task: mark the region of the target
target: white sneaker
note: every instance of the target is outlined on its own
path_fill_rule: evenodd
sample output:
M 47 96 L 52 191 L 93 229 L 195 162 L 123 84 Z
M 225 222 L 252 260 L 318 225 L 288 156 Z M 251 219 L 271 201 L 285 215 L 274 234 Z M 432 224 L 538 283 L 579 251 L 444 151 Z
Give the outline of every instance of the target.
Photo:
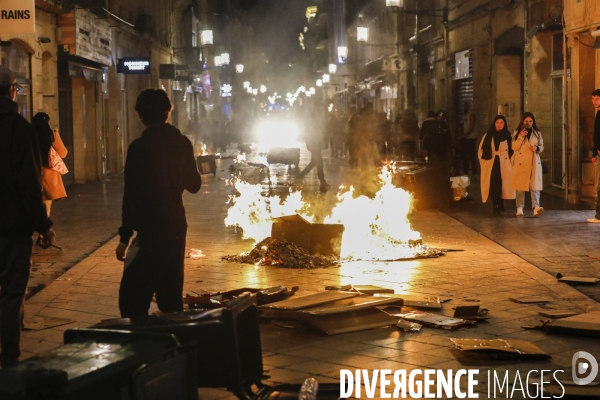
M 545 212 L 543 207 L 536 207 L 534 210 L 533 218 L 534 217 L 538 217 Z
M 524 216 L 523 209 L 523 207 L 517 207 L 516 217 L 520 217 Z
M 595 217 L 591 218 L 586 220 L 588 221 L 586 222 L 591 223 L 600 223 L 600 219 L 599 219 Z

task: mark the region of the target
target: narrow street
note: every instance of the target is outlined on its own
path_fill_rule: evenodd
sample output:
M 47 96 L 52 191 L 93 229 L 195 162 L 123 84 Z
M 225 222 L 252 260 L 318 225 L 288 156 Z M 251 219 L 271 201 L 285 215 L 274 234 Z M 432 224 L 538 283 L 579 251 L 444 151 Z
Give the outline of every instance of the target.
M 551 273 L 592 273 L 596 260 L 587 261 L 588 270 L 582 271 L 583 262 L 552 262 L 547 260 L 576 260 L 584 254 L 594 256 L 595 227 L 580 221 L 591 212 L 556 208 L 543 196 L 548 211 L 539 219 L 515 219 L 509 209 L 503 218 L 493 217 L 486 204 L 480 207 L 477 200 L 455 204 L 446 213 L 435 210 L 416 211 L 410 218 L 414 229 L 421 232 L 424 242 L 432 247 L 462 249 L 439 258 L 398 262 L 350 262 L 339 267 L 308 270 L 231 263 L 221 260 L 222 256 L 250 250 L 252 243 L 241 241 L 239 232 L 222 224 L 228 208 L 226 201 L 231 188 L 226 186 L 229 160 L 220 160 L 216 177 L 204 174 L 202 189 L 197 195 L 185 194 L 189 227 L 186 252 L 193 248 L 202 250 L 206 257 L 194 260 L 186 257 L 185 292 L 190 294 L 248 287 L 299 286 L 301 295 L 323 290 L 326 285 L 373 284 L 394 289 L 398 293 L 424 294 L 449 296 L 453 300 L 443 306 L 447 314 L 456 305 L 475 300 L 490 311 L 490 319 L 475 326 L 451 331 L 429 328 L 413 333 L 400 332 L 395 326 L 333 336 L 302 328 L 283 328 L 268 322 L 260 323 L 265 374 L 270 376 L 268 383 L 301 382 L 312 375 L 322 382 L 339 382 L 340 369 L 367 368 L 413 369 L 422 368 L 499 370 L 563 369 L 569 378 L 572 353 L 582 348 L 596 355 L 600 355 L 600 345 L 595 338 L 552 335 L 536 330 L 526 330 L 520 326 L 537 323 L 540 310 L 567 309 L 579 312 L 600 310 L 600 305 L 584 294 L 589 289 L 559 283 Z M 62 255 L 54 249 L 36 250 L 33 278 L 46 286 L 27 300 L 26 317 L 67 318 L 72 323 L 41 330 L 23 332 L 23 359 L 60 345 L 64 329 L 87 326 L 119 315 L 117 300 L 122 264 L 113 257 L 118 238 L 109 239 L 119 225 L 118 212 L 122 182 L 119 176 L 96 187 L 72 188 L 70 199 L 56 205 L 58 245 L 65 247 Z M 485 357 L 466 357 L 449 342 L 449 337 L 496 338 L 529 340 L 551 355 L 552 359 L 544 361 L 493 360 Z M 335 188 L 349 171 L 345 160 L 330 158 L 324 150 L 327 181 Z M 576 248 L 560 247 L 554 235 L 536 235 L 537 229 L 558 232 L 581 229 Z M 325 194 L 319 193 L 316 173 L 312 172 L 304 180 L 303 192 L 316 198 L 334 197 L 334 189 Z M 551 298 L 547 305 L 513 303 L 507 299 L 516 295 L 537 295 Z M 234 398 L 228 391 L 214 389 L 199 389 L 201 399 Z M 74 222 L 83 212 L 94 218 L 82 239 L 81 227 Z M 61 269 L 70 268 L 56 279 L 39 273 L 44 258 L 56 274 Z M 525 231 L 536 239 L 528 250 L 517 242 L 526 239 Z M 273 174 L 286 178 L 287 166 L 273 166 Z M 301 167 L 308 163 L 308 152 L 302 149 Z M 479 381 L 478 391 L 485 393 L 487 382 Z M 83 189 L 91 188 L 94 195 L 84 195 Z M 541 260 L 547 264 L 536 265 Z

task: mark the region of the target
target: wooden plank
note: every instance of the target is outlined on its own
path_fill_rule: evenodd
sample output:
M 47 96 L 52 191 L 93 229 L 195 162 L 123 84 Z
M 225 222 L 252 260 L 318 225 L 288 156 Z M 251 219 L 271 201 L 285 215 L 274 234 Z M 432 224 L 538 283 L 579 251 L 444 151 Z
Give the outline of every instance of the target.
M 316 306 L 330 302 L 346 299 L 359 296 L 359 293 L 353 292 L 331 291 L 324 291 L 305 296 L 291 298 L 282 301 L 260 306 L 259 308 L 264 309 L 287 310 L 298 310 Z

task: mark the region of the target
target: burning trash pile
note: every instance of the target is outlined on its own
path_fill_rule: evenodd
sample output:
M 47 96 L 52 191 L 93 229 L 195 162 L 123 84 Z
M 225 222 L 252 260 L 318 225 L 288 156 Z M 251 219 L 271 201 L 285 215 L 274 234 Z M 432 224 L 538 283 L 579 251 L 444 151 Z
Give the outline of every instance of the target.
M 239 255 L 228 255 L 221 258 L 228 261 L 260 265 L 268 265 L 289 268 L 303 268 L 310 269 L 328 267 L 338 265 L 339 261 L 337 257 L 318 254 L 312 255 L 305 249 L 284 239 L 274 239 L 269 237 L 256 244 L 254 248 L 248 253 L 244 253 Z
M 390 261 L 437 257 L 444 254 L 447 250 L 433 249 L 422 244 L 420 233 L 412 229 L 408 220 L 413 200 L 410 193 L 392 184 L 395 166 L 391 164 L 382 168 L 379 175 L 378 190 L 371 196 L 359 195 L 352 186 L 341 187 L 335 203 L 325 210 L 315 211 L 315 207 L 304 200 L 300 191 L 291 191 L 285 198 L 264 195 L 261 185 L 252 184 L 235 177 L 227 183 L 235 189 L 235 193 L 229 196 L 230 207 L 225 222 L 226 226 L 241 228 L 242 238 L 259 242 L 249 254 L 222 257 L 226 260 L 264 265 L 274 265 L 292 268 L 314 268 L 334 265 L 341 261 Z M 322 219 L 312 214 L 325 215 Z M 325 223 L 314 223 L 320 219 Z

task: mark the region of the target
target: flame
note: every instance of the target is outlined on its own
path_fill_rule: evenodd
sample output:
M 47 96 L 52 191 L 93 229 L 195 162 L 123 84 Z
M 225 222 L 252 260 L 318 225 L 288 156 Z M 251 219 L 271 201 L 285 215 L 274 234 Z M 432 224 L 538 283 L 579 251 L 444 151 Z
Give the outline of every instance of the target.
M 349 191 L 338 195 L 338 203 L 324 222 L 342 224 L 346 227 L 342 239 L 341 258 L 359 260 L 393 260 L 415 256 L 417 249 L 409 244 L 410 241 L 416 241 L 420 239 L 420 232 L 413 231 L 407 218 L 412 206 L 412 195 L 403 189 L 393 186 L 392 181 L 394 169 L 393 164 L 382 168 L 379 177 L 382 186 L 372 199 L 363 195 L 354 198 L 354 188 L 350 187 Z
M 206 144 L 203 144 L 202 146 L 201 155 L 207 155 L 207 153 L 208 155 L 207 148 Z
M 345 260 L 393 260 L 412 257 L 419 251 L 418 247 L 410 245 L 410 241 L 419 241 L 420 233 L 412 230 L 408 217 L 413 203 L 411 193 L 393 185 L 394 164 L 382 167 L 379 176 L 380 188 L 372 198 L 364 195 L 356 196 L 356 190 L 351 186 L 347 188 L 341 187 L 337 197 L 337 201 L 329 213 L 324 219 L 324 223 L 343 224 L 345 228 L 342 240 L 341 258 Z M 241 227 L 243 239 L 251 239 L 258 242 L 270 236 L 273 219 L 280 216 L 297 214 L 314 223 L 315 217 L 309 214 L 310 205 L 303 200 L 300 191 L 292 191 L 284 200 L 277 196 L 268 197 L 263 194 L 261 185 L 247 183 L 235 176 L 227 183 L 235 188 L 237 193 L 228 197 L 230 206 L 225 222 L 226 226 Z

